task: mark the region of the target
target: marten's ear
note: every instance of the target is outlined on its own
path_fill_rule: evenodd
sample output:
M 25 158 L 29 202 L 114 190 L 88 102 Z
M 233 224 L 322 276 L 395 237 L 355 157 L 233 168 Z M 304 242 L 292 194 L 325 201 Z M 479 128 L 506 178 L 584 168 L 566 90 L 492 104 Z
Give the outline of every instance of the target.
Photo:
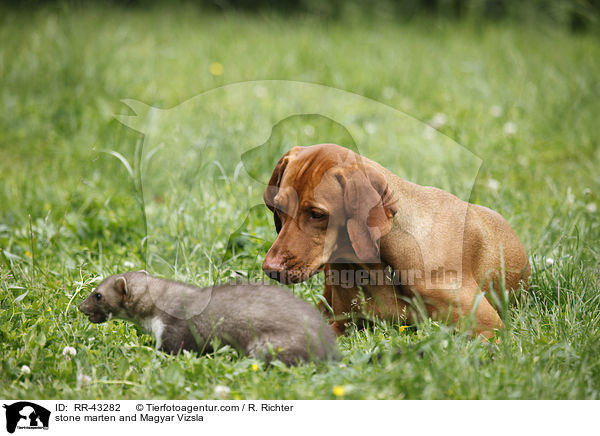
M 116 289 L 124 296 L 126 296 L 129 292 L 127 284 L 125 277 L 118 277 L 116 280 L 115 285 Z

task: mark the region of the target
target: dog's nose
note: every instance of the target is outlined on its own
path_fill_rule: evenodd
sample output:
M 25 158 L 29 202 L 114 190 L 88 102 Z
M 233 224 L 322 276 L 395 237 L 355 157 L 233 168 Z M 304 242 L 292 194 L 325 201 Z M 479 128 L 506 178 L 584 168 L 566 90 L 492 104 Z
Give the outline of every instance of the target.
M 265 259 L 262 266 L 263 270 L 267 276 L 274 280 L 280 281 L 280 279 L 284 269 L 281 263 L 275 262 L 269 259 Z

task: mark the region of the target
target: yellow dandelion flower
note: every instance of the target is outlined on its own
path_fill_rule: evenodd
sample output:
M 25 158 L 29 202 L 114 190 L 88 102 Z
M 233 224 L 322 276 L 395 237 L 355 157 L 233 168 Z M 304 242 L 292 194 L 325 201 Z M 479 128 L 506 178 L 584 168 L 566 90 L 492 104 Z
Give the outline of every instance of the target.
M 400 326 L 399 329 L 399 333 L 401 334 L 407 327 L 406 325 L 402 325 L 404 326 Z
M 218 62 L 214 62 L 210 64 L 209 69 L 210 73 L 215 76 L 219 76 L 223 74 L 224 70 L 224 68 L 222 64 Z
M 26 251 L 25 254 L 27 257 L 32 257 L 32 255 L 30 251 Z
M 252 364 L 251 367 L 252 371 L 256 371 L 254 372 L 258 371 L 259 368 L 257 364 Z
M 338 397 L 344 396 L 345 392 L 345 388 L 342 386 L 337 385 L 333 387 L 332 391 L 335 396 Z
M 52 308 L 50 307 L 48 307 L 47 311 L 50 312 L 52 311 Z

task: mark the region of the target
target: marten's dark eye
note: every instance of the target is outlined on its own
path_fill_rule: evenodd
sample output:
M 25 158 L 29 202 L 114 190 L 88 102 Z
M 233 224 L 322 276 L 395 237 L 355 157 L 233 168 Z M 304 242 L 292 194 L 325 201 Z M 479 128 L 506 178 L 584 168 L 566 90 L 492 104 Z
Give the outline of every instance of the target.
M 95 295 L 95 299 L 97 300 L 101 300 L 102 299 L 102 295 L 100 293 L 96 293 Z

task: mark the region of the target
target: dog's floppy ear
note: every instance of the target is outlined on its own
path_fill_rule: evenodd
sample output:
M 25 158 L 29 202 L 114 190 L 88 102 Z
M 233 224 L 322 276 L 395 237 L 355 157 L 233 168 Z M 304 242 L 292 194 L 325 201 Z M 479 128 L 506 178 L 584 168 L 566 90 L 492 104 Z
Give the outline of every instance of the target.
M 397 212 L 396 202 L 382 174 L 374 169 L 367 166 L 358 165 L 343 171 L 338 175 L 338 179 L 343 188 L 344 196 L 344 208 L 346 215 L 346 226 L 351 243 L 355 253 L 361 262 L 380 262 L 379 239 L 390 231 L 393 217 Z
M 283 176 L 285 170 L 292 157 L 300 151 L 301 151 L 302 147 L 294 147 L 285 154 L 282 157 L 278 162 L 273 172 L 263 196 L 265 204 L 273 212 L 275 225 L 277 233 L 279 233 L 281 229 L 281 222 L 275 210 L 274 203 L 274 199 L 278 192 Z

